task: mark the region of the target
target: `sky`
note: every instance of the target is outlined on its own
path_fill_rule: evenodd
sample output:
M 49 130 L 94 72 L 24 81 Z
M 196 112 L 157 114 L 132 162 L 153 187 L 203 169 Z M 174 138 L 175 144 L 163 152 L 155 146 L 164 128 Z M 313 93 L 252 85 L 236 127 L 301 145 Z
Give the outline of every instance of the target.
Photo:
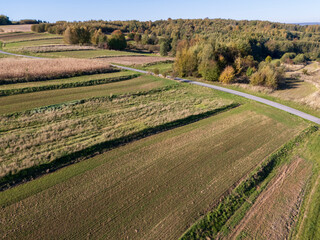
M 198 18 L 218 18 L 242 20 L 267 20 L 277 22 L 293 23 L 314 22 L 320 22 L 320 16 L 319 12 L 320 6 L 320 0 L 238 0 L 138 0 L 69 0 L 53 0 L 49 1 L 43 0 L 11 0 L 0 3 L 0 13 L 9 16 L 10 20 L 31 19 L 37 19 L 52 22 L 61 20 L 72 21 L 97 20 L 143 20 L 141 21 L 166 19 L 170 18 L 175 19 L 181 18 L 185 19 Z

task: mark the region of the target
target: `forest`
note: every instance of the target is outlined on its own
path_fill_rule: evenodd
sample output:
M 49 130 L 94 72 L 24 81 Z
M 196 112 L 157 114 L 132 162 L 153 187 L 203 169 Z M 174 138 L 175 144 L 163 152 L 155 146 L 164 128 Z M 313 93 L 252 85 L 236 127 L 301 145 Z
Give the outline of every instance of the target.
M 92 44 L 99 47 L 120 50 L 128 50 L 158 52 L 163 56 L 169 55 L 176 57 L 173 74 L 182 77 L 201 77 L 211 81 L 220 81 L 226 83 L 231 83 L 236 79 L 245 82 L 249 82 L 254 85 L 261 85 L 275 89 L 280 85 L 283 73 L 280 63 L 297 64 L 302 64 L 308 61 L 320 61 L 320 25 L 303 26 L 291 24 L 284 24 L 265 21 L 242 21 L 218 19 L 178 19 L 174 20 L 169 18 L 168 20 L 150 21 L 143 22 L 139 21 L 104 21 L 68 22 L 62 21 L 54 23 L 43 23 L 31 26 L 34 32 L 46 32 L 64 35 L 66 43 L 77 44 Z

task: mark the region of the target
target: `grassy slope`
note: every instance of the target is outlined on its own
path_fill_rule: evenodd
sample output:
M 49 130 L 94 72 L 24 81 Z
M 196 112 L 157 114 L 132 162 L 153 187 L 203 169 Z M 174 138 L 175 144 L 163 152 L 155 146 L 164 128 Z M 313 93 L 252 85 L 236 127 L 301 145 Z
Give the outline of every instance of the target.
M 220 86 L 235 90 L 247 93 L 260 97 L 276 102 L 277 102 L 296 109 L 307 113 L 315 116 L 320 117 L 320 110 L 314 109 L 305 105 L 294 102 L 288 100 L 284 100 L 280 98 L 271 96 L 267 94 L 260 93 L 253 91 L 248 90 L 240 87 L 233 86 L 217 83 L 219 82 L 214 82 L 202 81 L 204 82 Z M 199 80 L 197 79 L 191 79 L 194 80 Z
M 0 228 L 0 233 L 9 238 L 22 236 L 26 239 L 40 239 L 44 237 L 72 238 L 84 238 L 88 236 L 95 238 L 122 239 L 128 236 L 134 239 L 175 239 L 181 235 L 188 225 L 198 218 L 198 214 L 205 212 L 236 182 L 249 172 L 268 155 L 297 133 L 305 126 L 304 122 L 287 114 L 259 104 L 252 103 L 207 119 L 144 139 L 68 167 L 10 190 L 0 193 L 1 206 L 9 205 L 1 210 L 1 217 L 4 221 Z
M 320 235 L 320 201 L 319 203 L 320 195 L 320 176 L 319 178 L 320 170 L 320 133 L 318 133 L 313 135 L 305 145 L 300 149 L 299 154 L 304 158 L 310 161 L 313 165 L 313 175 L 311 180 L 309 186 L 302 208 L 297 228 L 293 235 L 292 239 L 317 239 Z
M 175 84 L 173 81 L 163 79 L 150 76 L 143 76 L 137 78 L 126 81 L 93 86 L 62 89 L 38 92 L 15 95 L 11 96 L 1 97 L 0 114 L 4 114 L 27 110 L 44 106 L 57 104 L 69 101 L 84 99 L 94 97 L 104 96 L 108 96 L 111 94 L 116 94 L 132 92 L 149 90 L 153 88 L 160 87 L 168 85 Z

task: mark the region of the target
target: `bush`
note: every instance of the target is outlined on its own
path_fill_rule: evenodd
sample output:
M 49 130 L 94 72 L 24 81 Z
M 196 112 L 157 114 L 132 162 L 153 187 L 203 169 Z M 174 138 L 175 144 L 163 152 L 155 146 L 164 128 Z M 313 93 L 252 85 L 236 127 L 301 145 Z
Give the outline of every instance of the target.
M 115 30 L 111 35 L 110 39 L 108 41 L 108 46 L 110 49 L 119 50 L 123 50 L 127 47 L 127 43 L 125 37 L 121 31 L 119 30 Z
M 107 37 L 104 33 L 103 34 L 101 29 L 97 30 L 94 30 L 96 31 L 92 34 L 91 39 L 91 43 L 94 45 L 101 47 L 105 44 L 107 44 Z
M 42 33 L 42 32 L 46 32 L 46 24 L 42 24 L 44 23 L 40 24 L 35 24 L 31 26 L 31 30 L 35 32 Z
M 281 57 L 280 61 L 283 63 L 290 63 L 287 61 L 294 59 L 296 57 L 296 53 L 292 53 L 294 52 L 290 53 L 286 53 Z
M 247 71 L 246 72 L 246 76 L 248 77 L 252 76 L 252 75 L 254 72 L 254 68 L 248 67 Z
M 265 86 L 273 89 L 277 89 L 283 78 L 283 71 L 280 69 L 271 64 L 264 64 L 263 66 L 262 64 L 258 71 L 251 76 L 250 81 L 251 85 L 256 85 Z
M 227 66 L 221 74 L 219 78 L 219 81 L 223 83 L 229 84 L 233 82 L 235 78 L 235 71 L 233 67 L 231 66 Z
M 89 30 L 85 27 L 68 27 L 65 31 L 63 35 L 64 37 L 64 41 L 69 44 L 85 44 L 90 43 L 91 38 L 91 34 Z
M 159 75 L 160 74 L 160 70 L 157 68 L 156 67 L 153 71 L 154 74 Z
M 297 64 L 302 64 L 306 63 L 307 59 L 305 55 L 303 54 L 298 54 L 293 60 L 294 63 Z
M 267 56 L 265 60 L 265 62 L 270 63 L 271 63 L 272 59 L 272 57 L 271 56 Z

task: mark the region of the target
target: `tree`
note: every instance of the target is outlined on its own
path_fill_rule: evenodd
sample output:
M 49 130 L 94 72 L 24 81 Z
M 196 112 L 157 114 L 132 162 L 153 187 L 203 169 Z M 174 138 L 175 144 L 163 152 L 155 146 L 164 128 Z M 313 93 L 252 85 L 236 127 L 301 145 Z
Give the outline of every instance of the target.
M 10 25 L 13 23 L 8 19 L 10 18 L 4 15 L 0 15 L 0 25 Z
M 214 81 L 218 81 L 221 71 L 217 62 L 212 60 L 208 61 L 210 62 L 203 62 L 199 67 L 199 72 L 205 80 Z
M 169 51 L 170 51 L 170 41 L 168 39 L 164 39 L 164 41 L 163 39 L 160 45 L 160 55 L 163 56 L 167 56 Z
M 91 38 L 91 34 L 89 30 L 85 27 L 69 27 L 65 30 L 64 35 L 64 41 L 69 44 L 85 44 L 90 43 Z
M 111 35 L 111 36 L 108 41 L 108 46 L 110 49 L 119 50 L 123 50 L 127 47 L 127 43 L 125 37 L 121 31 L 119 30 L 115 30 Z
M 233 67 L 231 66 L 227 66 L 221 74 L 219 78 L 219 81 L 226 84 L 229 84 L 233 82 L 235 78 L 235 71 Z
M 92 34 L 91 38 L 91 42 L 93 45 L 97 45 L 97 46 L 101 47 L 106 44 L 107 44 L 107 37 L 104 33 L 103 34 L 101 29 L 97 30 L 94 30 L 96 31 Z
M 136 33 L 134 37 L 134 41 L 137 42 L 137 43 L 141 41 L 141 34 L 137 33 Z

